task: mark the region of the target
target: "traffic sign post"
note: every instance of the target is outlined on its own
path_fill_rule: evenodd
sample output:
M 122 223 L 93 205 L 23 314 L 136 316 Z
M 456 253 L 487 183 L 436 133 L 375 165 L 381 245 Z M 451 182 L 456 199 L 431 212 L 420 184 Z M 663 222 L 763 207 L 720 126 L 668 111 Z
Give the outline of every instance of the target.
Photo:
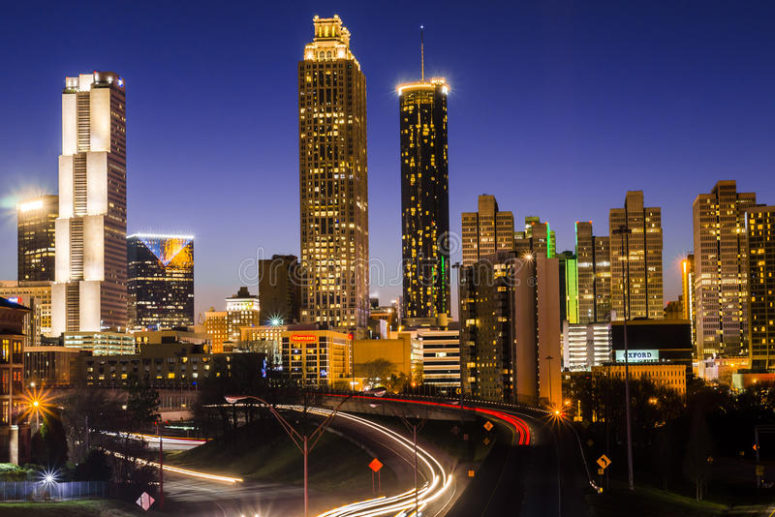
M 373 493 L 376 493 L 374 483 L 375 474 L 377 475 L 378 491 L 381 492 L 381 475 L 380 471 L 384 465 L 375 457 L 368 465 L 372 472 L 372 481 Z
M 612 464 L 611 460 L 604 454 L 598 458 L 596 462 L 600 468 L 604 471 Z

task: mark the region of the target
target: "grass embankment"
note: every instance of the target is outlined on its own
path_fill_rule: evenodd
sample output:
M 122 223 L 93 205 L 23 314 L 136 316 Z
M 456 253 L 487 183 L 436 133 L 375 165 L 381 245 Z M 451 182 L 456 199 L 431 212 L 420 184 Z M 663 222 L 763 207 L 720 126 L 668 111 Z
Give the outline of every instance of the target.
M 211 441 L 199 447 L 186 451 L 167 454 L 169 463 L 197 470 L 240 476 L 247 480 L 290 485 L 302 485 L 303 456 L 283 430 L 273 419 L 266 419 L 243 426 L 225 436 Z M 371 489 L 371 478 L 368 464 L 372 459 L 362 448 L 346 438 L 326 431 L 309 456 L 309 482 L 312 490 L 344 490 L 348 492 L 362 492 Z M 394 474 L 386 469 L 382 473 L 382 485 L 395 481 Z M 309 427 L 314 430 L 316 422 Z
M 134 507 L 128 503 L 96 499 L 50 503 L 0 503 L 0 514 L 4 517 L 28 517 L 32 514 L 36 517 L 125 517 L 146 514 L 138 507 Z
M 629 492 L 626 488 L 618 486 L 602 495 L 590 495 L 587 499 L 593 517 L 618 517 L 624 515 L 631 517 L 668 517 L 672 516 L 691 517 L 747 516 L 767 515 L 767 506 L 740 506 L 732 507 L 709 501 L 700 501 L 671 492 L 647 487 L 636 487 L 635 492 Z

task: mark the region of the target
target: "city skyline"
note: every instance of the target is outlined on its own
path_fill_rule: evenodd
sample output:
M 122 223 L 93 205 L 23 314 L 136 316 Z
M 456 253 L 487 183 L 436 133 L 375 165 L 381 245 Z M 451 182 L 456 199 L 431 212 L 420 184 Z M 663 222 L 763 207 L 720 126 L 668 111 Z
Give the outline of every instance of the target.
M 692 248 L 691 201 L 718 180 L 735 179 L 741 191 L 755 191 L 761 203 L 775 203 L 775 185 L 765 174 L 774 164 L 771 148 L 756 141 L 767 137 L 764 123 L 775 109 L 762 93 L 772 76 L 756 77 L 756 89 L 749 84 L 758 62 L 773 46 L 772 37 L 756 31 L 758 26 L 740 12 L 731 20 L 750 29 L 745 37 L 721 26 L 720 6 L 693 20 L 675 17 L 694 31 L 708 30 L 700 45 L 685 40 L 667 56 L 669 33 L 649 36 L 662 45 L 647 53 L 620 27 L 586 45 L 571 59 L 592 60 L 605 75 L 571 77 L 580 65 L 562 61 L 576 37 L 589 37 L 592 27 L 555 35 L 521 25 L 544 18 L 529 7 L 521 8 L 517 41 L 503 46 L 506 36 L 487 36 L 469 51 L 472 39 L 460 36 L 453 16 L 441 22 L 421 10 L 417 20 L 392 20 L 384 27 L 355 7 L 313 8 L 307 13 L 278 11 L 280 33 L 252 34 L 261 40 L 239 50 L 259 64 L 267 58 L 282 65 L 268 83 L 281 101 L 273 101 L 282 129 L 232 119 L 233 101 L 203 105 L 209 123 L 237 125 L 235 132 L 212 136 L 226 146 L 205 157 L 201 166 L 181 158 L 191 150 L 179 140 L 168 141 L 165 133 L 179 130 L 195 144 L 212 135 L 206 127 L 181 128 L 177 117 L 188 120 L 194 110 L 190 93 L 177 100 L 154 85 L 195 77 L 191 58 L 173 72 L 158 67 L 186 50 L 174 47 L 154 62 L 156 77 L 133 59 L 127 43 L 107 42 L 103 50 L 73 40 L 62 45 L 74 55 L 51 69 L 48 62 L 18 64 L 9 59 L 9 68 L 37 76 L 34 87 L 26 85 L 21 105 L 36 105 L 27 118 L 19 116 L 15 106 L 4 106 L 7 116 L 22 128 L 3 129 L 0 150 L 8 159 L 0 168 L 9 192 L 41 184 L 47 193 L 56 193 L 56 158 L 59 139 L 58 92 L 65 74 L 92 69 L 115 69 L 131 84 L 128 117 L 128 231 L 160 230 L 162 218 L 167 230 L 196 234 L 198 242 L 197 313 L 221 300 L 241 283 L 238 274 L 241 260 L 254 258 L 259 247 L 267 258 L 275 253 L 298 253 L 298 207 L 288 200 L 296 198 L 295 75 L 292 70 L 309 35 L 312 15 L 330 16 L 336 11 L 354 34 L 352 45 L 369 78 L 369 157 L 372 197 L 370 201 L 372 257 L 385 261 L 391 271 L 400 271 L 400 189 L 395 84 L 416 75 L 419 24 L 425 22 L 429 72 L 450 77 L 449 110 L 456 123 L 450 129 L 450 213 L 452 232 L 459 232 L 459 214 L 473 206 L 479 193 L 496 193 L 502 210 L 514 211 L 516 221 L 537 213 L 551 222 L 558 239 L 557 251 L 573 250 L 573 222 L 591 219 L 597 228 L 604 228 L 608 209 L 619 206 L 626 191 L 643 189 L 649 205 L 663 209 L 665 301 L 675 299 L 680 291 L 679 258 Z M 513 71 L 502 72 L 520 92 L 505 102 L 482 100 L 478 90 L 493 71 L 485 69 L 516 49 L 519 72 L 540 72 L 532 82 L 517 81 Z M 627 104 L 627 88 L 635 88 L 635 78 L 655 68 L 666 72 L 701 46 L 703 59 L 681 64 L 682 75 L 649 81 L 650 91 L 638 91 L 640 106 Z M 633 12 L 614 11 L 607 19 L 619 17 L 641 37 L 660 9 L 654 8 L 644 22 L 635 21 Z M 0 277 L 15 278 L 15 256 L 12 249 L 0 256 Z M 561 122 L 592 122 L 586 110 L 593 107 L 603 115 L 590 130 L 583 123 L 569 131 L 557 130 Z M 702 92 L 707 105 L 685 96 L 708 76 L 715 80 L 711 91 Z M 254 225 L 249 234 L 222 231 L 235 218 L 250 217 Z M 2 235 L 14 240 L 14 210 L 5 199 Z M 386 301 L 400 293 L 400 274 L 389 290 L 373 284 L 371 290 Z M 228 182 L 220 189 L 205 189 L 207 170 L 214 170 Z M 276 56 L 260 52 L 262 38 L 269 38 L 281 47 Z M 378 48 L 390 34 L 396 57 L 389 58 Z M 244 148 L 261 140 L 266 130 L 279 134 L 254 151 Z M 623 78 L 614 67 L 627 62 L 636 70 L 632 78 Z M 18 53 L 27 57 L 49 38 L 36 35 L 30 48 Z M 720 37 L 727 52 L 712 57 L 712 37 Z M 599 98 L 590 96 L 591 86 L 613 94 L 602 105 Z M 631 54 L 604 46 L 620 37 Z M 476 49 L 489 52 L 481 65 L 471 64 Z M 258 195 L 269 204 L 243 208 L 247 200 Z M 175 29 L 178 36 L 193 38 L 195 27 Z M 234 103 L 246 102 L 247 92 L 238 87 Z M 214 210 L 202 210 L 188 198 L 199 199 Z M 263 211 L 277 211 L 282 217 L 261 219 Z M 559 105 L 551 104 L 569 90 L 574 94 Z M 664 126 L 671 130 L 658 139 L 653 133 Z M 625 136 L 611 135 L 622 121 Z M 177 164 L 160 155 L 162 150 L 179 159 Z M 492 98 L 502 87 L 486 85 Z M 544 81 L 552 84 L 549 93 L 540 93 Z M 542 13 L 548 19 L 562 18 L 561 13 Z M 124 33 L 135 34 L 138 29 L 129 24 Z M 136 40 L 150 46 L 154 36 Z M 647 115 L 648 108 L 660 107 L 655 116 Z M 481 14 L 473 13 L 473 22 L 482 23 Z M 747 59 L 737 63 L 733 58 L 744 53 Z M 193 17 L 198 6 L 192 6 L 186 16 Z M 505 126 L 516 127 L 506 139 Z M 241 67 L 224 66 L 232 74 Z M 564 181 L 548 181 L 550 173 Z M 611 140 L 603 150 L 600 138 Z M 278 195 L 261 190 L 269 185 Z M 508 21 L 489 20 L 498 27 Z M 460 261 L 459 249 L 450 261 Z M 218 15 L 237 17 L 229 10 Z M 600 131 L 601 137 L 582 134 Z

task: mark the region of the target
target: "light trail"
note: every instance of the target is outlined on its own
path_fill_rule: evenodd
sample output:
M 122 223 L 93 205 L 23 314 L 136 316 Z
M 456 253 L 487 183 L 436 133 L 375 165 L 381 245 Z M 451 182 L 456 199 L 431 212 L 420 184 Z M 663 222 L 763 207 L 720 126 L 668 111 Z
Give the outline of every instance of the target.
M 396 495 L 361 501 L 342 506 L 328 511 L 318 515 L 318 517 L 367 517 L 405 515 L 407 510 L 413 511 L 415 504 L 415 490 L 411 489 Z M 426 450 L 418 446 L 417 451 L 419 463 L 425 472 L 426 482 L 417 490 L 417 503 L 421 511 L 448 492 L 453 480 L 453 476 L 447 472 L 438 460 Z M 409 454 L 414 454 L 414 444 L 409 440 L 393 430 L 357 416 L 345 413 L 339 413 L 338 417 L 372 429 L 406 450 Z M 312 413 L 327 414 L 331 410 L 309 409 Z
M 170 472 L 181 475 L 206 480 L 232 484 L 244 482 L 242 478 L 214 474 L 177 467 L 165 464 L 162 469 L 166 472 Z M 134 462 L 153 467 L 158 469 L 160 463 L 139 458 L 133 458 Z M 104 450 L 105 453 L 121 459 L 126 459 L 122 453 Z
M 413 489 L 393 496 L 367 500 L 353 503 L 339 507 L 318 515 L 318 517 L 373 517 L 389 515 L 393 517 L 416 517 L 415 506 L 415 491 Z M 439 462 L 425 450 L 418 446 L 418 458 L 427 471 L 428 481 L 418 491 L 419 512 L 425 510 L 429 504 L 443 496 L 450 488 L 452 481 L 452 475 L 447 473 Z M 514 415 L 501 411 L 487 408 L 463 407 L 464 410 L 494 418 L 504 422 L 513 428 L 516 440 L 519 445 L 529 445 L 531 438 L 530 429 L 524 420 Z M 405 448 L 413 454 L 415 446 L 407 438 L 385 427 L 373 423 L 365 419 L 346 413 L 340 413 L 340 417 L 348 419 L 376 430 Z M 426 401 L 418 401 L 361 395 L 352 395 L 350 398 L 415 404 L 457 410 L 461 409 L 459 405 Z M 331 394 L 332 397 L 342 397 L 343 395 Z

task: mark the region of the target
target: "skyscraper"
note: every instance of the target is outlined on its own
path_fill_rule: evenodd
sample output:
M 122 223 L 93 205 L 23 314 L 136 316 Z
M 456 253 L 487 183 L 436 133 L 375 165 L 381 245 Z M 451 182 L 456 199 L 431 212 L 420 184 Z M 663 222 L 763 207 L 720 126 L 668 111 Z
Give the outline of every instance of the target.
M 408 322 L 419 319 L 434 321 L 440 314 L 450 314 L 448 157 L 447 152 L 447 101 L 448 85 L 443 77 L 426 80 L 422 68 L 420 81 L 399 85 L 402 218 L 402 249 L 404 316 Z
M 578 305 L 579 299 L 577 274 L 578 270 L 577 259 L 574 253 L 570 251 L 565 251 L 556 255 L 559 265 L 560 310 L 560 319 L 561 323 L 566 321 L 572 324 L 577 324 L 579 319 L 579 314 Z
M 58 216 L 58 195 L 45 195 L 40 197 L 23 200 L 17 207 L 18 239 L 17 243 L 18 261 L 17 278 L 19 282 L 25 282 L 54 281 L 55 267 L 55 222 Z
M 305 276 L 302 297 L 302 321 L 335 328 L 365 328 L 368 323 L 369 308 L 367 151 L 366 122 L 366 80 L 358 62 L 349 47 L 350 34 L 336 15 L 332 18 L 314 18 L 314 40 L 305 47 L 303 60 L 298 65 L 299 92 L 301 265 Z
M 56 222 L 56 271 L 52 297 L 52 326 L 54 335 L 67 331 L 97 331 L 107 328 L 125 327 L 127 322 L 126 199 L 126 121 L 124 81 L 115 72 L 95 72 L 67 78 L 62 97 L 62 153 L 59 158 L 59 217 Z
M 462 266 L 468 266 L 473 265 L 482 258 L 493 255 L 500 251 L 514 251 L 514 220 L 512 212 L 500 212 L 495 196 L 484 194 L 478 197 L 478 212 L 462 213 Z
M 193 326 L 194 322 L 194 245 L 193 236 L 182 235 L 135 234 L 127 237 L 128 279 L 128 316 L 130 328 L 145 329 L 164 329 Z
M 694 254 L 688 254 L 686 258 L 681 261 L 682 289 L 682 293 L 681 297 L 682 319 L 690 321 L 692 345 L 696 347 L 696 314 L 695 291 Z
M 745 211 L 756 204 L 755 193 L 737 193 L 735 181 L 719 181 L 709 194 L 699 194 L 693 204 L 695 290 L 696 312 L 696 343 L 698 359 L 719 355 L 737 355 L 745 352 L 747 338 L 748 308 L 747 248 L 745 226 Z
M 528 253 L 535 256 L 542 255 L 548 258 L 553 258 L 556 253 L 556 238 L 555 233 L 550 227 L 549 223 L 541 221 L 539 216 L 529 216 L 525 218 L 525 231 L 515 232 L 515 249 L 520 256 Z
M 749 282 L 748 287 L 750 291 L 749 322 L 748 326 L 751 366 L 752 370 L 775 370 L 775 324 L 773 324 L 773 308 L 775 304 L 775 280 L 771 273 L 775 270 L 775 206 L 761 206 L 748 208 L 746 232 L 747 233 Z
M 548 259 L 542 255 L 532 258 L 519 258 L 514 251 L 498 253 L 482 259 L 472 266 L 466 266 L 461 269 L 460 300 L 461 385 L 464 393 L 488 400 L 535 404 L 541 399 L 555 405 L 561 403 L 561 338 L 558 258 Z
M 644 207 L 643 191 L 629 191 L 626 196 L 624 208 L 615 208 L 610 210 L 609 220 L 611 240 L 610 244 L 611 270 L 611 303 L 617 319 L 627 318 L 632 319 L 639 318 L 660 319 L 664 318 L 663 286 L 661 209 L 657 207 Z M 623 297 L 624 293 L 628 294 L 626 312 Z M 618 233 L 622 227 L 629 233 Z
M 592 221 L 588 222 L 576 222 L 576 247 L 579 307 L 579 323 L 584 324 L 609 321 L 610 317 L 611 305 L 611 278 L 610 255 L 610 240 L 608 236 L 597 236 L 593 235 Z
M 297 257 L 293 255 L 273 255 L 271 259 L 264 259 L 259 261 L 259 299 L 261 324 L 268 325 L 278 325 L 298 322 L 300 317 L 301 285 L 299 275 L 299 263 Z

